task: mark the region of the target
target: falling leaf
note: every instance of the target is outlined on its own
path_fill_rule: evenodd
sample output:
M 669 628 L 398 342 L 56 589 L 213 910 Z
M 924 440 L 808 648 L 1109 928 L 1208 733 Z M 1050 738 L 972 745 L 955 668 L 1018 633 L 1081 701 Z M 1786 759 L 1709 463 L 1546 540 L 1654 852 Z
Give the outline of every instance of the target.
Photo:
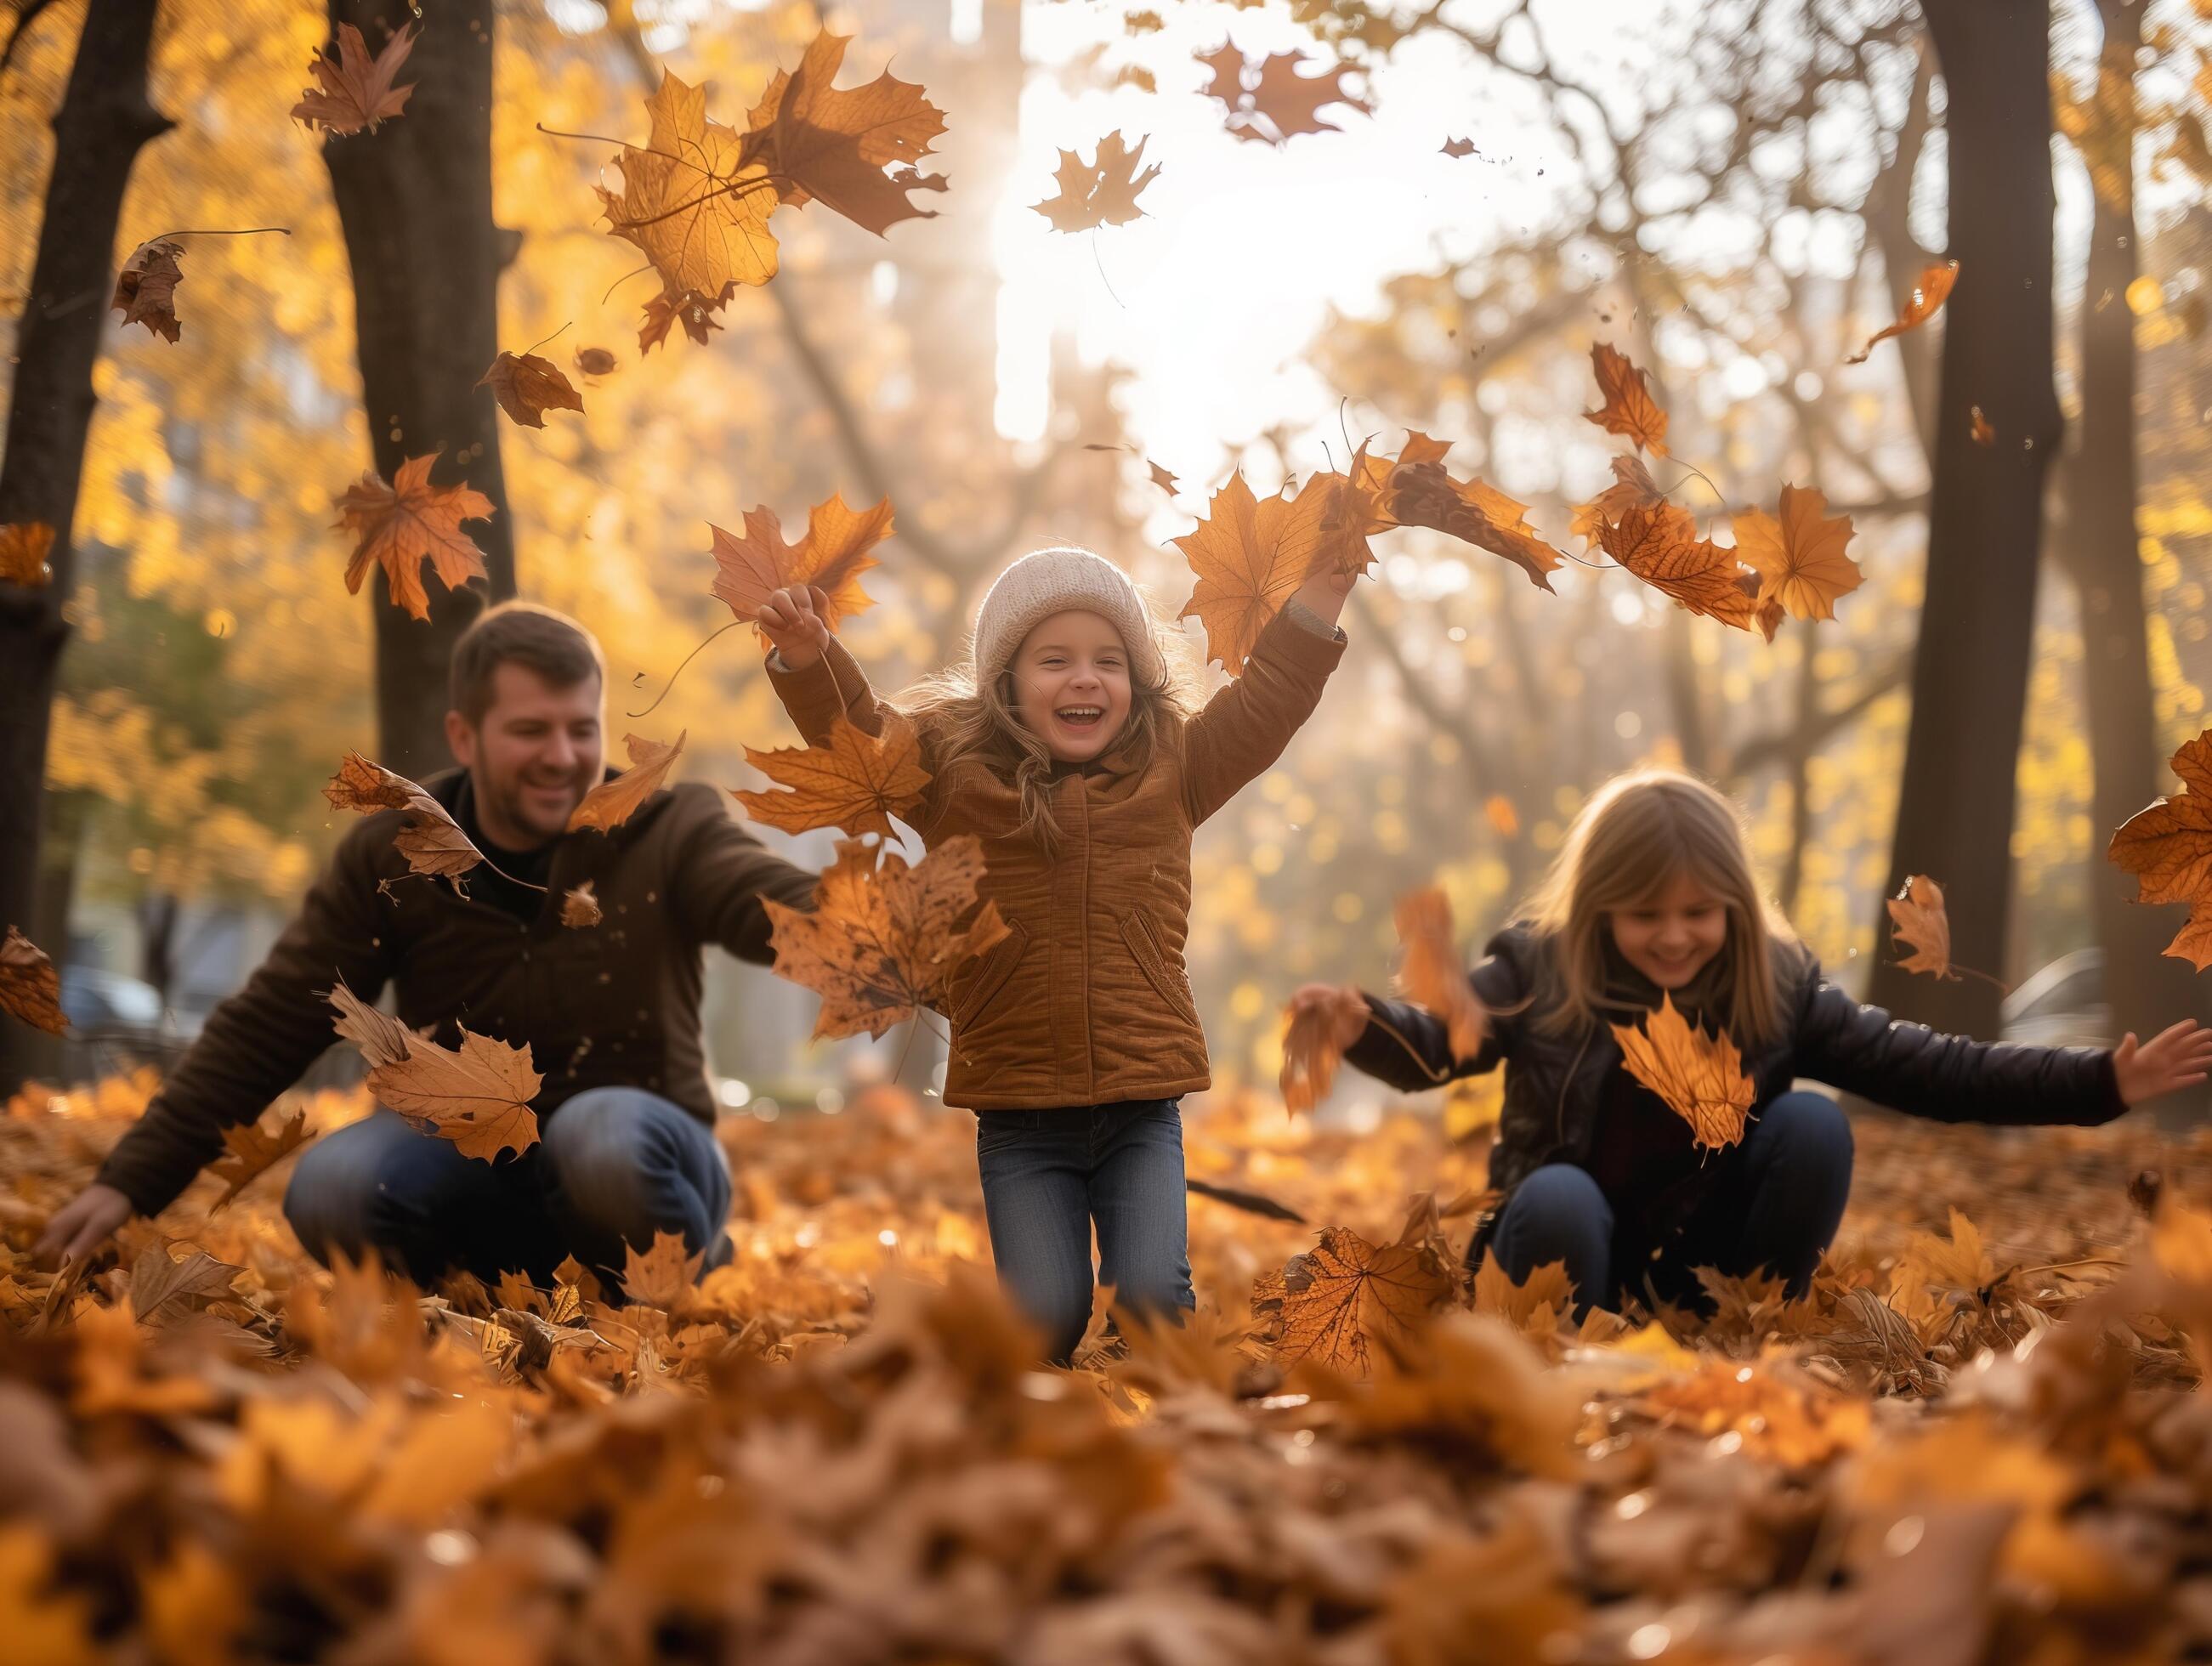
M 1957 980 L 1951 961 L 1951 933 L 1942 891 L 1936 882 L 1923 875 L 1910 876 L 1898 896 L 1885 902 L 1897 942 L 1912 952 L 1899 964 L 1906 972 L 1927 972 L 1938 979 Z
M 602 376 L 611 374 L 617 368 L 618 362 L 616 355 L 611 350 L 601 347 L 589 346 L 578 349 L 573 356 L 573 362 L 579 373 L 589 376 Z
M 1603 399 L 1600 410 L 1584 413 L 1587 419 L 1607 431 L 1627 437 L 1639 448 L 1662 457 L 1668 454 L 1664 442 L 1668 420 L 1667 413 L 1659 408 L 1650 390 L 1648 376 L 1611 345 L 1595 343 L 1591 349 L 1595 374 Z
M 2113 834 L 2106 854 L 2118 866 L 2138 877 L 2138 902 L 2150 904 L 2186 903 L 2192 906 L 2189 918 L 2164 953 L 2189 960 L 2200 972 L 2212 964 L 2212 730 L 2207 730 L 2173 753 L 2170 767 L 2185 785 L 2180 794 L 2160 798 L 2128 820 Z
M 994 902 L 976 908 L 976 887 L 984 874 L 981 841 L 970 834 L 945 840 L 912 868 L 897 851 L 887 850 L 878 870 L 873 848 L 857 840 L 839 841 L 836 862 L 820 876 L 815 912 L 805 913 L 769 898 L 764 904 L 771 918 L 775 972 L 819 993 L 823 1004 L 812 1036 L 817 1041 L 865 1031 L 874 1037 L 925 1007 L 944 1007 L 954 972 L 970 958 L 989 950 L 1009 934 Z
M 1176 477 L 1155 460 L 1146 459 L 1149 477 L 1152 483 L 1172 496 L 1179 491 L 1179 483 Z
M 625 185 L 620 193 L 597 186 L 611 232 L 636 246 L 660 275 L 672 308 L 692 298 L 720 297 L 731 284 L 764 285 L 778 270 L 778 244 L 767 226 L 779 196 L 766 163 L 746 157 L 747 136 L 706 116 L 704 91 L 665 71 L 659 87 L 646 104 L 651 127 L 645 148 L 624 146 L 618 159 Z
M 406 812 L 393 845 L 406 860 L 410 871 L 420 875 L 459 877 L 485 860 L 448 812 L 416 783 L 349 751 L 337 772 L 322 791 L 333 807 L 368 814 L 391 808 Z
M 907 816 L 919 805 L 932 777 L 921 763 L 919 735 L 912 723 L 894 715 L 886 719 L 880 736 L 871 736 L 843 716 L 836 719 L 824 745 L 765 751 L 745 748 L 746 760 L 786 791 L 732 790 L 754 820 L 793 833 L 836 826 L 855 837 L 870 832 L 892 837 L 890 818 Z
M 943 112 L 927 101 L 922 88 L 884 73 L 860 88 L 839 90 L 832 86 L 851 40 L 823 29 L 814 38 L 795 72 L 777 71 L 749 119 L 744 159 L 775 177 L 782 199 L 796 207 L 813 198 L 879 236 L 896 222 L 935 214 L 914 206 L 906 193 L 915 190 L 944 191 L 944 177 L 921 175 L 916 166 L 945 128 Z
M 580 396 L 559 368 L 539 356 L 501 351 L 477 385 L 490 386 L 500 405 L 518 425 L 544 429 L 543 412 L 550 409 L 584 410 Z
M 567 831 L 592 828 L 607 832 L 622 824 L 659 787 L 688 739 L 688 729 L 673 744 L 659 742 L 627 733 L 623 739 L 631 768 L 592 787 L 571 815 Z
M 1374 1246 L 1347 1229 L 1330 1226 L 1320 1232 L 1316 1248 L 1292 1259 L 1282 1272 L 1282 1334 L 1274 1353 L 1282 1365 L 1307 1361 L 1358 1377 L 1370 1374 L 1375 1345 L 1416 1333 L 1436 1310 L 1450 1301 L 1457 1291 L 1452 1272 L 1425 1241 Z
M 623 1292 L 630 1302 L 672 1312 L 679 1306 L 696 1282 L 705 1252 L 689 1253 L 682 1233 L 656 1230 L 650 1249 L 642 1253 L 625 1243 L 622 1282 Z
M 1819 489 L 1785 484 L 1780 492 L 1780 520 L 1753 508 L 1734 514 L 1735 557 L 1760 574 L 1762 580 L 1758 602 L 1778 601 L 1790 617 L 1801 619 L 1832 619 L 1835 599 L 1861 585 L 1865 575 L 1845 551 L 1854 530 L 1849 516 L 1825 518 L 1826 498 Z
M 645 321 L 638 332 L 641 356 L 663 343 L 673 324 L 681 321 L 686 335 L 699 345 L 708 345 L 710 331 L 719 331 L 724 327 L 712 314 L 726 304 L 733 290 L 726 287 L 719 298 L 711 300 L 693 291 L 672 296 L 665 293 L 654 295 L 645 306 Z
M 210 1207 L 210 1213 L 228 1205 L 245 1188 L 278 1161 L 306 1144 L 310 1137 L 306 1129 L 307 1113 L 303 1108 L 280 1120 L 274 1134 L 264 1133 L 258 1122 L 227 1127 L 222 1134 L 227 1154 L 212 1164 L 208 1172 L 224 1182 L 224 1190 Z
M 1219 99 L 1234 112 L 1246 94 L 1243 80 L 1247 68 L 1244 54 L 1232 41 L 1227 41 L 1210 53 L 1193 53 L 1194 59 L 1212 70 L 1212 82 L 1202 90 L 1202 94 Z
M 1309 61 L 1305 52 L 1294 51 L 1269 56 L 1261 64 L 1256 84 L 1248 96 L 1248 108 L 1229 118 L 1228 129 L 1239 138 L 1263 140 L 1279 146 L 1302 134 L 1342 131 L 1335 123 L 1321 119 L 1317 112 L 1323 106 L 1339 103 L 1368 114 L 1372 106 L 1344 89 L 1340 82 L 1352 67 L 1336 64 L 1310 77 L 1298 73 L 1298 65 Z
M 1870 337 L 1863 350 L 1844 361 L 1848 364 L 1865 362 L 1876 344 L 1920 325 L 1941 309 L 1954 285 L 1960 265 L 1955 258 L 1930 263 L 1925 267 L 1911 289 L 1895 320 Z
M 1623 569 L 1669 596 L 1686 609 L 1745 629 L 1753 629 L 1756 606 L 1734 551 L 1697 538 L 1694 521 L 1686 510 L 1666 502 L 1632 507 L 1619 523 L 1601 527 L 1601 544 Z
M 448 1140 L 465 1157 L 489 1162 L 507 1149 L 520 1153 L 538 1142 L 538 1118 L 529 1104 L 543 1085 L 527 1048 L 513 1046 L 461 1028 L 459 1049 L 447 1049 L 364 1003 L 342 983 L 330 990 L 328 999 L 339 1015 L 336 1032 L 356 1045 L 369 1067 L 366 1086 L 378 1101 L 407 1119 L 420 1132 Z
M 1452 158 L 1462 158 L 1480 154 L 1470 139 L 1463 138 L 1448 138 L 1441 147 L 1441 154 Z
M 191 1253 L 181 1261 L 171 1257 L 168 1244 L 155 1243 L 141 1252 L 132 1267 L 129 1296 L 131 1315 L 142 1323 L 149 1323 L 160 1317 L 172 1317 L 212 1300 L 234 1298 L 234 1282 L 246 1268 L 222 1262 L 196 1246 L 186 1246 Z
M 371 565 L 380 562 L 386 569 L 391 601 L 420 621 L 428 619 L 428 598 L 421 576 L 421 562 L 427 556 L 437 577 L 449 589 L 457 589 L 487 572 L 481 550 L 459 529 L 462 520 L 490 518 L 495 508 L 490 499 L 466 484 L 436 488 L 428 480 L 437 452 L 404 460 L 391 486 L 372 468 L 336 502 L 342 516 L 338 526 L 358 536 L 345 574 L 349 593 L 357 593 Z
M 1324 1006 L 1312 1006 L 1291 1014 L 1282 1040 L 1283 1060 L 1278 1084 L 1288 1113 L 1311 1112 L 1330 1093 L 1342 1055 L 1334 1037 L 1335 1017 Z
M 58 974 L 47 955 L 34 945 L 16 927 L 10 925 L 0 944 L 0 1008 L 27 1025 L 58 1036 L 64 1032 L 69 1024 L 58 1004 L 59 988 Z
M 1738 1143 L 1743 1137 L 1747 1118 L 1757 1096 L 1754 1084 L 1742 1072 L 1738 1050 L 1723 1031 L 1711 1037 L 1689 1025 L 1663 991 L 1661 1008 L 1648 1013 L 1643 1027 L 1609 1025 L 1630 1073 L 1690 1125 L 1697 1146 L 1717 1152 Z
M 1240 471 L 1212 496 L 1207 515 L 1194 532 L 1172 540 L 1184 553 L 1196 577 L 1196 587 L 1181 617 L 1198 616 L 1206 631 L 1208 658 L 1219 660 L 1231 675 L 1239 675 L 1263 627 L 1312 572 L 1321 547 L 1322 493 L 1303 493 L 1295 500 L 1280 492 L 1264 501 L 1255 499 Z
M 1996 438 L 1996 429 L 1986 420 L 1981 407 L 1976 404 L 1970 406 L 1970 436 L 1974 443 L 1985 447 L 1992 445 Z
M 745 513 L 741 538 L 709 522 L 717 573 L 712 591 L 740 621 L 757 621 L 760 608 L 776 589 L 799 585 L 817 586 L 826 593 L 823 623 L 834 629 L 839 621 L 865 610 L 873 603 L 860 584 L 860 576 L 878 563 L 871 550 L 894 532 L 892 507 L 887 497 L 863 512 L 846 507 L 840 493 L 810 510 L 807 534 L 797 543 L 785 544 L 778 516 L 763 505 Z
M 124 313 L 124 326 L 137 322 L 173 344 L 180 339 L 180 325 L 175 312 L 174 291 L 182 279 L 179 262 L 184 246 L 173 240 L 155 240 L 139 246 L 119 271 L 110 309 Z
M 1085 163 L 1075 150 L 1060 150 L 1060 163 L 1055 176 L 1059 194 L 1031 206 L 1060 232 L 1076 232 L 1101 226 L 1124 224 L 1145 214 L 1134 198 L 1162 170 L 1158 163 L 1137 171 L 1147 139 L 1140 139 L 1132 150 L 1118 130 L 1097 142 L 1095 163 Z
M 1397 899 L 1394 916 L 1404 956 L 1398 976 L 1401 987 L 1410 1000 L 1446 1023 L 1453 1058 L 1462 1061 L 1473 1059 L 1480 1052 L 1487 1025 L 1487 1015 L 1474 994 L 1454 940 L 1452 910 L 1443 888 L 1432 885 L 1411 891 Z
M 52 574 L 47 560 L 56 535 L 52 526 L 40 521 L 0 525 L 0 581 L 34 589 L 51 583 Z
M 568 891 L 564 895 L 561 915 L 562 925 L 569 927 L 588 927 L 599 924 L 604 917 L 594 891 L 594 882 L 586 880 Z
M 1539 587 L 1550 592 L 1549 573 L 1564 562 L 1565 556 L 1535 534 L 1526 520 L 1528 506 L 1479 481 L 1455 481 L 1438 462 L 1401 463 L 1392 475 L 1388 511 L 1397 524 L 1432 527 L 1513 562 Z
M 289 114 L 311 129 L 319 125 L 335 137 L 375 131 L 381 122 L 401 114 L 415 85 L 393 86 L 394 76 L 410 52 L 417 32 L 412 24 L 395 33 L 372 61 L 359 28 L 342 22 L 337 27 L 337 55 L 334 60 L 326 49 L 311 59 L 310 69 L 319 86 L 305 90 Z
M 1486 799 L 1484 807 L 1485 817 L 1493 830 L 1504 838 L 1510 839 L 1517 836 L 1521 824 L 1517 811 L 1511 800 L 1501 794 L 1492 794 Z
M 1570 526 L 1570 534 L 1582 538 L 1585 552 L 1600 544 L 1602 526 L 1620 521 L 1631 508 L 1655 506 L 1664 499 L 1640 455 L 1615 456 L 1610 460 L 1616 483 L 1589 502 L 1575 507 Z

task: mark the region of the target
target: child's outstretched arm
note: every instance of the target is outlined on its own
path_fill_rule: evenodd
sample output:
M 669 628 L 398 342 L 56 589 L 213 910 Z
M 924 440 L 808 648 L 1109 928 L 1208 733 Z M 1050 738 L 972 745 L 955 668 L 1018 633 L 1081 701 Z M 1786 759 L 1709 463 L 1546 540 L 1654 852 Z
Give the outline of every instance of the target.
M 1310 578 L 1261 631 L 1240 677 L 1213 696 L 1186 728 L 1186 806 L 1194 826 L 1207 818 L 1246 783 L 1272 765 L 1317 704 L 1327 680 L 1343 654 L 1346 638 L 1336 624 L 1352 581 L 1349 575 Z
M 880 733 L 884 709 L 858 664 L 831 630 L 826 619 L 827 599 L 817 587 L 804 586 L 777 590 L 762 605 L 757 623 L 772 646 L 768 665 L 770 684 L 808 745 L 824 744 L 837 716 L 844 715 L 870 735 Z
M 1292 1018 L 1307 1010 L 1327 1014 L 1332 1038 L 1346 1063 L 1399 1091 L 1415 1093 L 1458 1079 L 1486 1073 L 1502 1062 L 1515 1045 L 1521 1015 L 1526 1009 L 1517 976 L 1509 961 L 1494 953 L 1478 964 L 1468 978 L 1485 1015 L 1481 1045 L 1472 1057 L 1455 1056 L 1448 1020 L 1413 1002 L 1385 1000 L 1349 985 L 1309 984 L 1294 992 L 1288 1006 Z

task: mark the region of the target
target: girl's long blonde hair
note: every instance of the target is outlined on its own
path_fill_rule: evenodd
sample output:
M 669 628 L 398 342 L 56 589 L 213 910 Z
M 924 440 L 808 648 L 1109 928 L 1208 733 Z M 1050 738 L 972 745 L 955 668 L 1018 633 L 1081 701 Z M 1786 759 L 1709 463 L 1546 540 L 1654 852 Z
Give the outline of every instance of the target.
M 1783 1027 L 1783 1005 L 1776 943 L 1795 944 L 1794 932 L 1763 896 L 1753 875 L 1740 814 L 1732 801 L 1705 782 L 1678 770 L 1649 767 L 1610 779 L 1583 807 L 1570 827 L 1559 854 L 1525 908 L 1522 918 L 1553 945 L 1551 986 L 1538 993 L 1538 1027 L 1553 1033 L 1577 1033 L 1594 1025 L 1601 1009 L 1620 1006 L 1606 994 L 1608 913 L 1650 904 L 1678 874 L 1685 873 L 1726 904 L 1726 931 L 1710 1015 L 1722 1019 L 1731 1039 L 1744 1048 L 1770 1041 Z
M 1042 739 L 1024 724 L 1015 708 L 1012 666 L 986 684 L 977 683 L 973 635 L 961 662 L 919 682 L 901 696 L 895 707 L 927 734 L 935 770 L 969 758 L 979 758 L 1018 793 L 1018 832 L 1036 841 L 1048 853 L 1056 851 L 1060 833 L 1050 807 L 1054 761 Z M 1148 685 L 1133 679 L 1131 710 L 1123 728 L 1106 751 L 1126 754 L 1139 772 L 1151 766 L 1164 727 L 1188 716 L 1198 708 L 1198 673 L 1187 640 L 1181 633 L 1166 629 L 1147 605 L 1146 617 L 1162 670 L 1158 680 Z

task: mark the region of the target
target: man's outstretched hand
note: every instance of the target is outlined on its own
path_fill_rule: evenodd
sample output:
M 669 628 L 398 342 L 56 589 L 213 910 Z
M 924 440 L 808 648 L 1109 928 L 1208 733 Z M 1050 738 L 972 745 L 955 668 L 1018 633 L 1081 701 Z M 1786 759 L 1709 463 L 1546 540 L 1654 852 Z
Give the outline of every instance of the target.
M 2139 1044 L 2135 1032 L 2129 1032 L 2113 1052 L 2114 1070 L 2120 1095 L 2130 1108 L 2177 1089 L 2204 1082 L 2212 1066 L 2212 1031 L 2187 1019 L 2173 1024 L 2148 1042 Z
M 78 1265 L 96 1253 L 134 1212 L 132 1204 L 122 1190 L 95 1182 L 52 1216 L 36 1244 L 34 1253 L 39 1263 L 50 1269 L 61 1265 Z

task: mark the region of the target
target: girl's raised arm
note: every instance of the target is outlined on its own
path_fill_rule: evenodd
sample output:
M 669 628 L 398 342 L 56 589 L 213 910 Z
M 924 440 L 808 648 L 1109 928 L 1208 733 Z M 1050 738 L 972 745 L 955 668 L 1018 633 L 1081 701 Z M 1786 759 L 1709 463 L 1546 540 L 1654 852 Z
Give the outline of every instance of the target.
M 762 606 L 758 623 L 772 647 L 767 664 L 771 685 L 807 745 L 824 745 L 837 716 L 845 716 L 868 734 L 880 733 L 884 711 L 859 665 L 830 629 L 826 618 L 827 599 L 817 587 L 793 587 L 774 592 Z
M 1214 696 L 1186 728 L 1186 806 L 1194 826 L 1209 818 L 1242 787 L 1271 766 L 1316 706 L 1328 678 L 1342 656 L 1346 639 L 1335 623 L 1349 590 L 1350 577 L 1310 579 L 1263 629 L 1240 677 Z

